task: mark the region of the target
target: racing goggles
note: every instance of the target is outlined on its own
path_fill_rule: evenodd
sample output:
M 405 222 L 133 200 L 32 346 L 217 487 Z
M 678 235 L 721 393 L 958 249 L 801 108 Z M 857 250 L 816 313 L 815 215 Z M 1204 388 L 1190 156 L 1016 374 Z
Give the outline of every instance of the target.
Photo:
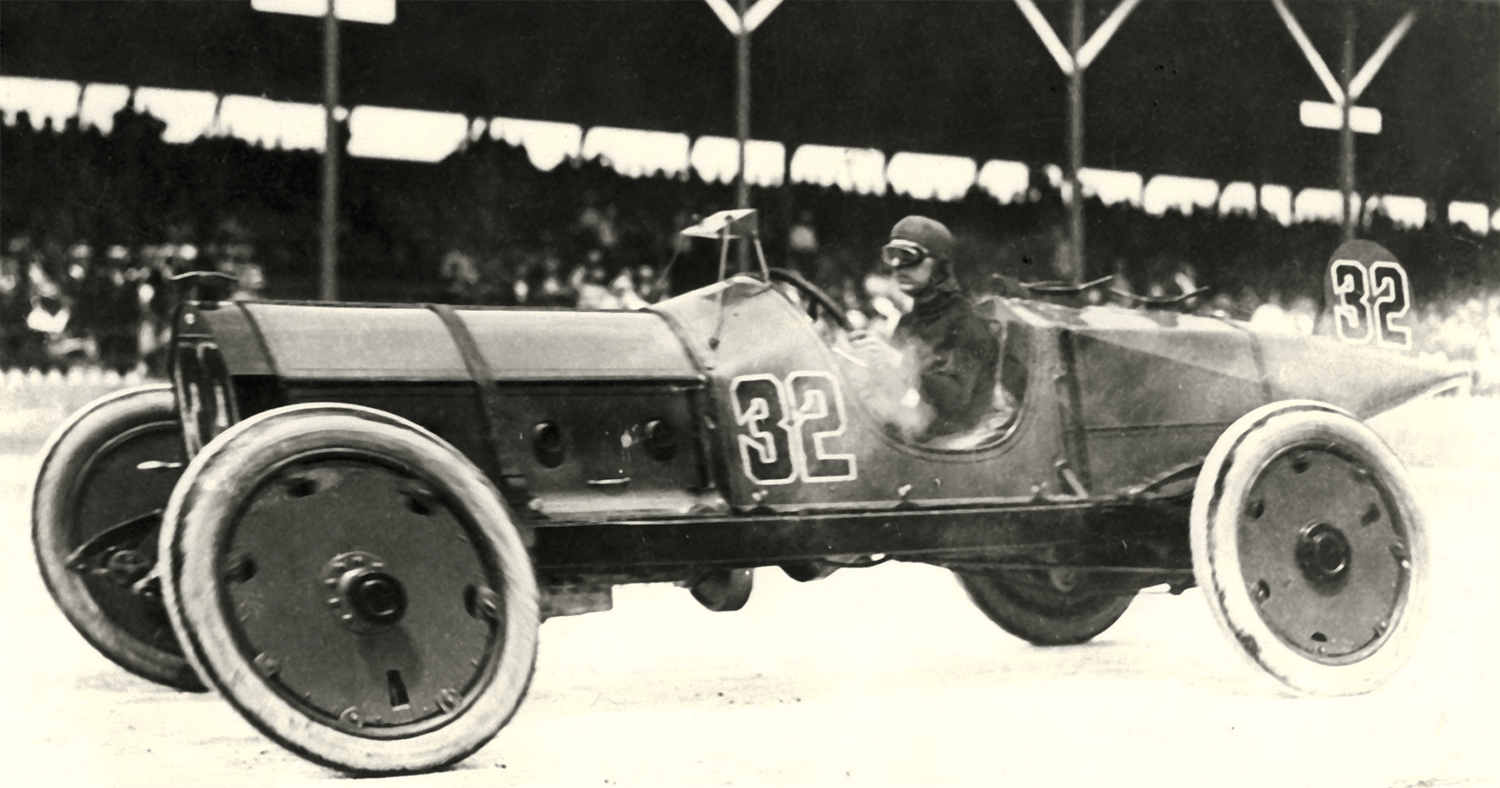
M 928 250 L 923 246 L 914 242 L 902 239 L 895 239 L 886 244 L 882 249 L 882 260 L 890 267 L 897 270 L 915 267 L 921 264 L 929 255 Z

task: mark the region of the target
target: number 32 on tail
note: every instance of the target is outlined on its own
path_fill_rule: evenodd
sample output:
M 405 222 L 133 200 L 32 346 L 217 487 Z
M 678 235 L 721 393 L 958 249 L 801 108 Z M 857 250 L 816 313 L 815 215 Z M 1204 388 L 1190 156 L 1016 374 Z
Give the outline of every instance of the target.
M 1401 324 L 1411 307 L 1410 287 L 1407 273 L 1392 254 L 1377 244 L 1366 241 L 1352 241 L 1340 246 L 1328 264 L 1326 302 L 1330 307 L 1334 333 L 1342 341 L 1353 344 L 1371 344 L 1402 349 L 1411 348 L 1411 329 Z

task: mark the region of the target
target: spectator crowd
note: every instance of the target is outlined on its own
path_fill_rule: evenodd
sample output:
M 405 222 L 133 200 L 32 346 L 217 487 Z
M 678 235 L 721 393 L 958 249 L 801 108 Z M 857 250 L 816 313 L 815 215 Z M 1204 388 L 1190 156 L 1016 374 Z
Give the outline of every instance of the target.
M 190 270 L 218 270 L 237 278 L 233 298 L 314 298 L 318 282 L 318 154 L 264 149 L 229 138 L 205 138 L 184 146 L 162 143 L 160 120 L 125 109 L 108 135 L 75 125 L 35 128 L 24 114 L 0 136 L 0 369 L 64 369 L 81 366 L 160 375 L 176 289 L 169 277 Z M 589 309 L 634 309 L 715 280 L 720 259 L 714 244 L 677 234 L 705 214 L 733 205 L 732 187 L 688 177 L 625 178 L 603 161 L 574 161 L 540 172 L 520 148 L 481 139 L 436 165 L 351 158 L 343 169 L 339 274 L 345 300 L 416 301 Z M 1040 177 L 1022 199 L 1003 204 L 977 188 L 957 202 L 924 202 L 896 195 L 862 195 L 804 184 L 751 190 L 770 263 L 796 269 L 843 302 L 859 324 L 891 324 L 909 305 L 875 266 L 886 229 L 900 216 L 921 212 L 946 222 L 961 239 L 955 266 L 973 291 L 1018 295 L 1016 283 L 1060 278 L 1070 259 L 1061 194 Z M 1111 290 L 1166 297 L 1209 287 L 1193 308 L 1275 330 L 1311 332 L 1316 321 L 1325 263 L 1339 241 L 1339 227 L 1320 223 L 1283 224 L 1265 215 L 1169 212 L 1163 216 L 1088 200 L 1086 279 L 1112 274 Z M 1411 231 L 1372 214 L 1359 233 L 1384 245 L 1406 264 L 1416 305 L 1406 320 L 1420 351 L 1476 364 L 1485 390 L 1500 391 L 1500 232 L 1483 235 L 1433 219 Z

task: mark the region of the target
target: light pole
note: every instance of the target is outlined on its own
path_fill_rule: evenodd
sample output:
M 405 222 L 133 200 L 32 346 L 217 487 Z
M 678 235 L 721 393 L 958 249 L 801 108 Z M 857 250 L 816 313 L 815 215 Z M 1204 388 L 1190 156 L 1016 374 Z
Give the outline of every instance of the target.
M 396 0 L 251 0 L 251 7 L 256 11 L 322 18 L 324 33 L 323 103 L 325 120 L 325 143 L 322 161 L 319 298 L 330 301 L 337 300 L 337 258 L 339 158 L 342 154 L 337 114 L 339 106 L 340 19 L 371 24 L 393 24 L 396 17 Z
M 736 36 L 737 44 L 737 116 L 738 166 L 736 181 L 736 208 L 742 209 L 750 207 L 749 187 L 746 175 L 747 163 L 747 146 L 750 134 L 750 52 L 751 40 L 750 29 L 742 22 Z M 738 268 L 742 274 L 750 269 L 749 250 L 750 242 L 747 238 L 741 240 L 738 249 Z M 738 0 L 738 14 L 743 21 L 748 9 L 748 0 Z
M 1068 178 L 1071 194 L 1069 204 L 1069 224 L 1072 253 L 1072 270 L 1074 284 L 1086 281 L 1084 203 L 1080 174 L 1084 159 L 1084 68 L 1077 66 L 1078 53 L 1084 43 L 1083 0 L 1072 0 L 1071 17 L 1070 54 L 1075 65 L 1069 72 L 1069 161 Z
M 339 25 L 334 6 L 334 0 L 326 0 L 326 9 L 323 20 L 324 30 L 324 81 L 325 148 L 322 159 L 321 260 L 319 298 L 326 301 L 338 300 L 337 284 L 338 182 L 340 149 L 338 123 L 335 115 L 339 99 Z
M 1074 283 L 1082 283 L 1085 278 L 1085 232 L 1083 195 L 1080 175 L 1084 159 L 1084 73 L 1141 0 L 1122 0 L 1094 32 L 1086 38 L 1082 0 L 1073 0 L 1071 5 L 1070 42 L 1065 45 L 1032 0 L 1013 0 L 1069 81 L 1069 97 L 1068 170 L 1066 174 L 1069 194 L 1069 231 L 1072 253 L 1069 265 Z
M 784 0 L 759 0 L 752 5 L 749 0 L 737 0 L 737 8 L 730 6 L 727 0 L 704 0 L 730 33 L 736 37 L 736 124 L 738 147 L 738 169 L 736 179 L 736 208 L 748 208 L 750 202 L 747 175 L 747 149 L 750 133 L 750 35 Z M 738 264 L 740 273 L 749 270 L 749 241 L 745 240 L 739 245 Z
M 1380 134 L 1382 126 L 1380 111 L 1373 108 L 1357 106 L 1357 102 L 1397 45 L 1415 22 L 1416 10 L 1410 10 L 1399 20 L 1365 64 L 1356 71 L 1354 6 L 1346 1 L 1343 7 L 1343 41 L 1340 76 L 1337 80 L 1286 4 L 1286 0 L 1270 0 L 1282 21 L 1329 95 L 1331 102 L 1301 101 L 1300 114 L 1302 124 L 1310 128 L 1338 130 L 1340 134 L 1339 187 L 1340 193 L 1342 234 L 1345 241 L 1355 238 L 1360 216 L 1353 204 L 1356 169 L 1355 133 Z

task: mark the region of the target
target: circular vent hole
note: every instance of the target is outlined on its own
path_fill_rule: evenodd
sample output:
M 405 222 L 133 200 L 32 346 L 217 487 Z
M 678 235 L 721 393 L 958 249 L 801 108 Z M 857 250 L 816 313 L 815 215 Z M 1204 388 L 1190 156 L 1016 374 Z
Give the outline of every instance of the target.
M 677 438 L 676 431 L 670 423 L 660 419 L 653 419 L 644 425 L 645 445 L 648 453 L 655 461 L 666 462 L 674 458 L 677 451 Z
M 548 468 L 555 468 L 562 464 L 565 455 L 561 430 L 554 422 L 543 422 L 537 424 L 533 429 L 533 447 L 536 458 L 542 465 Z

